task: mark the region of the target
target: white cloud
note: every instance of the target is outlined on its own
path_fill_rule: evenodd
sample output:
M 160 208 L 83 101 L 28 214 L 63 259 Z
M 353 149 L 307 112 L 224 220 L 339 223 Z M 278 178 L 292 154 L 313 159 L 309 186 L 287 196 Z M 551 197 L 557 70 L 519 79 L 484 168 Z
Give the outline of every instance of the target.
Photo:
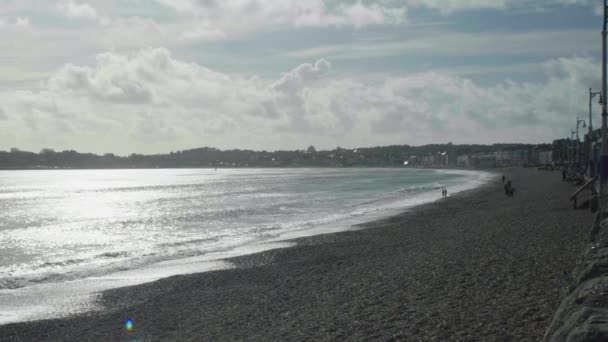
M 442 13 L 447 14 L 458 11 L 484 9 L 505 9 L 509 3 L 517 1 L 511 0 L 406 0 L 406 2 L 409 6 L 416 7 L 424 7 L 434 9 L 439 11 Z
M 541 10 L 558 6 L 582 6 L 595 7 L 597 2 L 590 0 L 403 0 L 407 6 L 420 8 L 421 7 L 436 10 L 445 15 L 460 11 L 481 10 L 503 10 L 509 8 L 520 8 L 534 10 Z M 391 0 L 386 0 L 390 2 Z
M 200 24 L 187 31 L 182 32 L 180 36 L 180 40 L 185 42 L 196 41 L 209 41 L 218 40 L 226 38 L 226 34 L 221 30 L 208 25 Z
M 29 27 L 30 25 L 30 23 L 29 18 L 25 17 L 18 17 L 15 22 L 15 26 L 18 27 Z
M 591 85 L 597 83 L 600 71 L 600 69 L 591 67 L 593 64 L 589 58 L 582 58 L 559 58 L 548 61 L 543 64 L 544 69 L 546 74 L 553 79 L 568 79 L 577 84 L 587 84 Z
M 363 42 L 355 44 L 344 44 L 319 46 L 287 52 L 285 56 L 301 58 L 311 58 L 326 57 L 334 60 L 343 59 L 354 59 L 398 55 L 405 55 L 416 53 L 439 55 L 470 56 L 478 56 L 496 54 L 508 55 L 513 54 L 571 55 L 573 52 L 587 54 L 592 53 L 599 49 L 597 42 L 597 32 L 590 30 L 558 30 L 554 31 L 522 32 L 505 33 L 501 32 L 461 33 L 438 31 L 429 36 L 419 37 L 401 37 L 395 41 L 379 41 Z M 564 44 L 565 40 L 569 44 Z
M 102 31 L 95 32 L 96 36 L 94 43 L 98 49 L 105 50 L 130 50 L 162 45 L 166 44 L 175 44 L 178 30 L 164 26 L 149 18 L 129 17 L 130 18 L 108 19 L 102 21 Z
M 303 64 L 290 71 L 283 74 L 282 77 L 271 85 L 272 88 L 285 93 L 291 93 L 303 88 L 307 84 L 318 79 L 327 73 L 331 67 L 331 65 L 328 61 L 321 59 L 312 64 L 308 63 Z
M 21 29 L 30 27 L 30 22 L 29 18 L 25 17 L 18 17 L 14 18 L 0 18 L 0 29 Z
M 555 2 L 559 4 L 570 5 L 576 5 L 580 6 L 589 5 L 593 3 L 596 3 L 596 1 L 592 0 L 556 0 Z
M 62 1 L 57 4 L 57 8 L 61 13 L 70 18 L 83 19 L 94 20 L 98 18 L 98 14 L 94 7 L 87 3 L 80 2 L 76 2 L 73 0 L 68 0 L 66 1 Z
M 207 146 L 271 149 L 278 148 L 300 148 L 304 140 L 320 147 L 376 145 L 404 143 L 417 144 L 451 141 L 456 143 L 514 141 L 546 142 L 567 133 L 578 110 L 585 109 L 587 87 L 599 85 L 597 65 L 591 60 L 583 58 L 551 60 L 544 64 L 548 81 L 539 83 L 504 82 L 492 87 L 482 86 L 468 79 L 437 72 L 426 72 L 407 75 L 388 75 L 378 80 L 363 76 L 335 77 L 330 62 L 323 60 L 300 65 L 273 81 L 230 75 L 176 59 L 168 49 L 144 49 L 128 55 L 113 52 L 99 53 L 93 66 L 65 65 L 36 90 L 0 92 L 0 99 L 5 112 L 0 144 L 6 148 L 15 145 L 36 150 L 46 146 L 58 148 L 74 148 L 102 152 L 158 152 L 188 147 Z M 10 132 L 20 132 L 18 142 Z
M 405 21 L 406 9 L 405 7 L 391 8 L 384 7 L 377 4 L 372 4 L 367 6 L 360 2 L 355 2 L 357 3 L 342 6 L 339 11 L 339 15 L 342 19 L 342 24 L 350 24 L 357 27 L 372 25 L 395 24 L 403 23 Z
M 187 0 L 157 0 L 176 11 L 191 23 L 191 27 L 185 30 L 182 36 L 191 40 L 198 37 L 204 39 L 224 37 L 246 33 L 259 30 L 274 30 L 285 27 L 313 27 L 342 26 L 361 27 L 373 25 L 392 25 L 406 22 L 407 8 L 401 5 L 386 6 L 380 1 L 354 1 L 344 2 L 321 0 L 309 0 L 305 1 L 295 0 L 257 0 L 245 1 L 237 0 L 209 1 Z

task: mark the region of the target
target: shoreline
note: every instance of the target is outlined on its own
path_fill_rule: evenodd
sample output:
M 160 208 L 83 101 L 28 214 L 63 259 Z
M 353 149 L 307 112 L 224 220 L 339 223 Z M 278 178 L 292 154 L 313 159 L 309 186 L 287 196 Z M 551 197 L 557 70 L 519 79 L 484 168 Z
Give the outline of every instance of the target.
M 174 276 L 228 269 L 235 267 L 228 261 L 232 258 L 254 254 L 277 248 L 286 248 L 294 245 L 293 240 L 311 236 L 329 234 L 360 229 L 370 223 L 404 213 L 419 206 L 441 200 L 438 194 L 433 189 L 411 196 L 392 197 L 387 194 L 386 198 L 374 202 L 376 206 L 368 208 L 356 215 L 334 221 L 307 226 L 302 226 L 297 229 L 281 232 L 270 238 L 252 241 L 225 249 L 209 251 L 199 255 L 164 259 L 142 264 L 135 268 L 124 268 L 104 273 L 99 272 L 91 276 L 76 278 L 68 278 L 63 281 L 56 281 L 35 283 L 25 287 L 8 288 L 0 291 L 0 305 L 5 307 L 0 313 L 0 325 L 48 319 L 60 319 L 73 315 L 84 314 L 97 309 L 96 299 L 101 292 L 118 288 L 139 285 Z M 470 191 L 482 186 L 497 176 L 490 172 L 466 170 L 441 170 L 425 170 L 442 174 L 457 174 L 461 177 L 459 182 L 450 186 L 452 196 L 463 191 Z
M 508 261 L 529 263 L 529 255 L 523 254 L 516 260 L 509 260 L 509 253 L 504 254 L 506 261 L 486 250 L 475 252 L 471 245 L 483 249 L 490 243 L 499 246 L 501 239 L 518 237 L 504 232 L 515 228 L 507 224 L 490 231 L 486 216 L 479 209 L 495 210 L 494 214 L 518 223 L 519 219 L 506 214 L 492 202 L 507 205 L 509 210 L 521 210 L 519 199 L 527 201 L 543 192 L 522 188 L 514 199 L 507 199 L 497 184 L 491 183 L 442 200 L 417 206 L 399 215 L 360 225 L 362 229 L 295 239 L 296 246 L 228 259 L 237 269 L 176 276 L 141 285 L 110 290 L 103 293 L 102 301 L 109 309 L 105 312 L 95 312 L 62 319 L 17 323 L 0 326 L 0 338 L 11 341 L 76 339 L 85 337 L 94 340 L 115 340 L 129 338 L 142 338 L 146 340 L 275 339 L 311 338 L 318 339 L 437 338 L 444 339 L 509 336 L 519 339 L 541 339 L 567 278 L 562 272 L 569 272 L 579 252 L 574 245 L 583 245 L 586 234 L 579 234 L 587 225 L 581 223 L 566 232 L 567 239 L 553 235 L 563 245 L 568 241 L 568 253 L 561 255 L 543 253 L 541 246 L 529 246 L 548 260 L 535 259 L 533 265 L 556 258 L 560 266 L 538 285 L 544 289 L 532 292 L 539 296 L 548 291 L 553 302 L 537 298 L 540 307 L 522 308 L 532 320 L 527 324 L 505 328 L 505 322 L 498 321 L 489 327 L 463 323 L 475 317 L 483 321 L 469 305 L 473 302 L 479 305 L 477 295 L 502 289 L 499 279 L 509 283 L 509 274 L 496 274 L 495 263 L 513 267 Z M 569 193 L 570 188 L 560 182 L 556 173 L 542 173 L 535 170 L 507 170 L 513 174 L 515 187 L 547 182 L 557 186 L 553 195 Z M 554 199 L 550 204 L 558 207 L 555 213 L 560 219 L 553 218 L 545 233 L 568 221 L 568 217 L 585 220 L 583 213 L 571 211 L 565 195 L 560 200 Z M 120 324 L 127 316 L 134 320 L 135 331 L 128 333 L 122 330 Z M 545 283 L 562 285 L 547 290 Z M 478 234 L 488 234 L 480 245 Z M 482 316 L 492 315 L 492 308 L 487 309 Z M 506 315 L 507 326 L 515 322 Z M 527 294 L 525 303 L 535 300 Z M 527 218 L 541 223 L 534 215 Z M 457 307 L 450 306 L 452 302 L 462 304 Z M 519 268 L 508 268 L 517 274 Z M 482 259 L 471 258 L 477 253 Z M 495 280 L 488 284 L 486 277 Z M 573 245 L 570 240 L 581 240 Z M 508 298 L 501 300 L 510 305 Z M 545 271 L 535 275 L 543 277 Z M 586 211 L 589 222 L 592 216 Z
M 201 169 L 206 170 L 210 169 L 217 170 L 248 169 L 330 169 L 334 168 L 339 169 L 355 169 L 359 168 L 366 169 L 404 169 L 427 170 L 451 170 L 470 171 L 491 172 L 500 170 L 505 168 L 498 167 L 484 168 L 472 168 L 460 167 L 452 165 L 447 166 L 437 165 L 427 166 L 429 167 L 415 166 L 385 165 L 369 166 L 362 165 L 352 166 L 341 166 L 337 165 L 319 166 L 313 166 L 307 165 L 305 166 L 216 166 L 191 166 L 169 167 L 81 167 L 37 167 L 15 168 L 8 168 L 0 167 L 0 171 L 52 171 L 56 170 L 60 171 L 73 170 L 98 170 L 102 171 L 111 170 L 162 170 L 185 169 Z M 519 166 L 510 166 L 514 168 Z M 530 168 L 537 168 L 535 166 Z

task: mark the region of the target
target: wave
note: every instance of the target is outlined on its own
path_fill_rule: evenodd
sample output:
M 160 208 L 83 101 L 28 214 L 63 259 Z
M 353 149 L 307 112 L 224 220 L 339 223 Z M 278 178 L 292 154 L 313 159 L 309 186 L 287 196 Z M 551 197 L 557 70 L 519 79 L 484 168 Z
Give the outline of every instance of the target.
M 101 275 L 139 267 L 161 261 L 228 251 L 249 244 L 288 239 L 295 234 L 299 236 L 313 235 L 335 230 L 346 230 L 357 224 L 382 216 L 392 215 L 414 205 L 426 203 L 438 199 L 436 190 L 444 186 L 452 186 L 451 194 L 474 186 L 481 181 L 478 173 L 440 170 L 437 174 L 466 174 L 463 178 L 446 178 L 401 186 L 390 191 L 376 191 L 370 200 L 349 200 L 349 205 L 340 207 L 325 197 L 335 195 L 329 190 L 323 192 L 316 188 L 297 196 L 293 193 L 277 194 L 284 197 L 299 198 L 300 202 L 271 201 L 253 198 L 233 203 L 233 207 L 224 206 L 209 208 L 190 207 L 191 212 L 181 208 L 174 208 L 158 217 L 148 214 L 114 223 L 116 227 L 127 231 L 134 227 L 142 227 L 149 231 L 148 226 L 161 225 L 164 229 L 153 232 L 134 249 L 103 250 L 86 257 L 67 258 L 63 260 L 49 260 L 45 262 L 24 264 L 1 273 L 9 276 L 0 278 L 0 289 L 13 289 L 43 282 L 56 282 Z M 229 192 L 226 198 L 250 194 L 249 189 Z M 337 186 L 348 188 L 348 182 L 336 177 Z M 425 172 L 413 178 L 418 182 L 429 177 Z M 314 176 L 324 180 L 326 173 Z M 400 180 L 389 179 L 398 185 Z M 145 185 L 139 189 L 151 189 Z M 361 181 L 370 181 L 361 176 Z M 361 198 L 366 197 L 355 191 Z M 324 202 L 317 202 L 322 197 Z M 161 186 L 156 189 L 167 189 Z

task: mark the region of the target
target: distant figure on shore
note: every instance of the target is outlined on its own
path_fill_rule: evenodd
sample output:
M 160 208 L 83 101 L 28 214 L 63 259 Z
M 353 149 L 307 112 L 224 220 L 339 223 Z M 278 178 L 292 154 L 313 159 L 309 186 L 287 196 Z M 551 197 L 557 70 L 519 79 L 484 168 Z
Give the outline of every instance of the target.
M 447 188 L 444 188 L 444 198 L 447 198 L 448 194 L 448 192 Z
M 509 179 L 506 184 L 504 186 L 505 194 L 510 197 L 513 197 L 515 190 L 515 189 L 512 185 L 511 181 Z
M 502 182 L 504 185 L 505 181 L 505 177 L 506 176 L 502 175 Z

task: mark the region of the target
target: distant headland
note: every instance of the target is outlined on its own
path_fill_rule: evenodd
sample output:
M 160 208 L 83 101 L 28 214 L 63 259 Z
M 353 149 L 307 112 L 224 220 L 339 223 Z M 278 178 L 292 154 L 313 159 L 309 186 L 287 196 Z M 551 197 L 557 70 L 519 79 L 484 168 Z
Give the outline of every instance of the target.
M 281 151 L 221 150 L 216 148 L 206 147 L 153 155 L 133 154 L 126 156 L 120 156 L 109 153 L 100 155 L 69 150 L 58 152 L 51 149 L 44 149 L 37 153 L 25 151 L 13 148 L 9 151 L 0 151 L 0 169 L 81 169 L 104 168 L 207 168 L 262 167 L 439 167 L 487 168 L 517 165 L 538 165 L 549 164 L 552 160 L 552 144 L 504 144 L 482 145 L 459 145 L 449 143 L 418 146 L 400 145 L 346 149 L 338 147 L 332 150 L 317 150 L 313 145 L 304 150 Z

